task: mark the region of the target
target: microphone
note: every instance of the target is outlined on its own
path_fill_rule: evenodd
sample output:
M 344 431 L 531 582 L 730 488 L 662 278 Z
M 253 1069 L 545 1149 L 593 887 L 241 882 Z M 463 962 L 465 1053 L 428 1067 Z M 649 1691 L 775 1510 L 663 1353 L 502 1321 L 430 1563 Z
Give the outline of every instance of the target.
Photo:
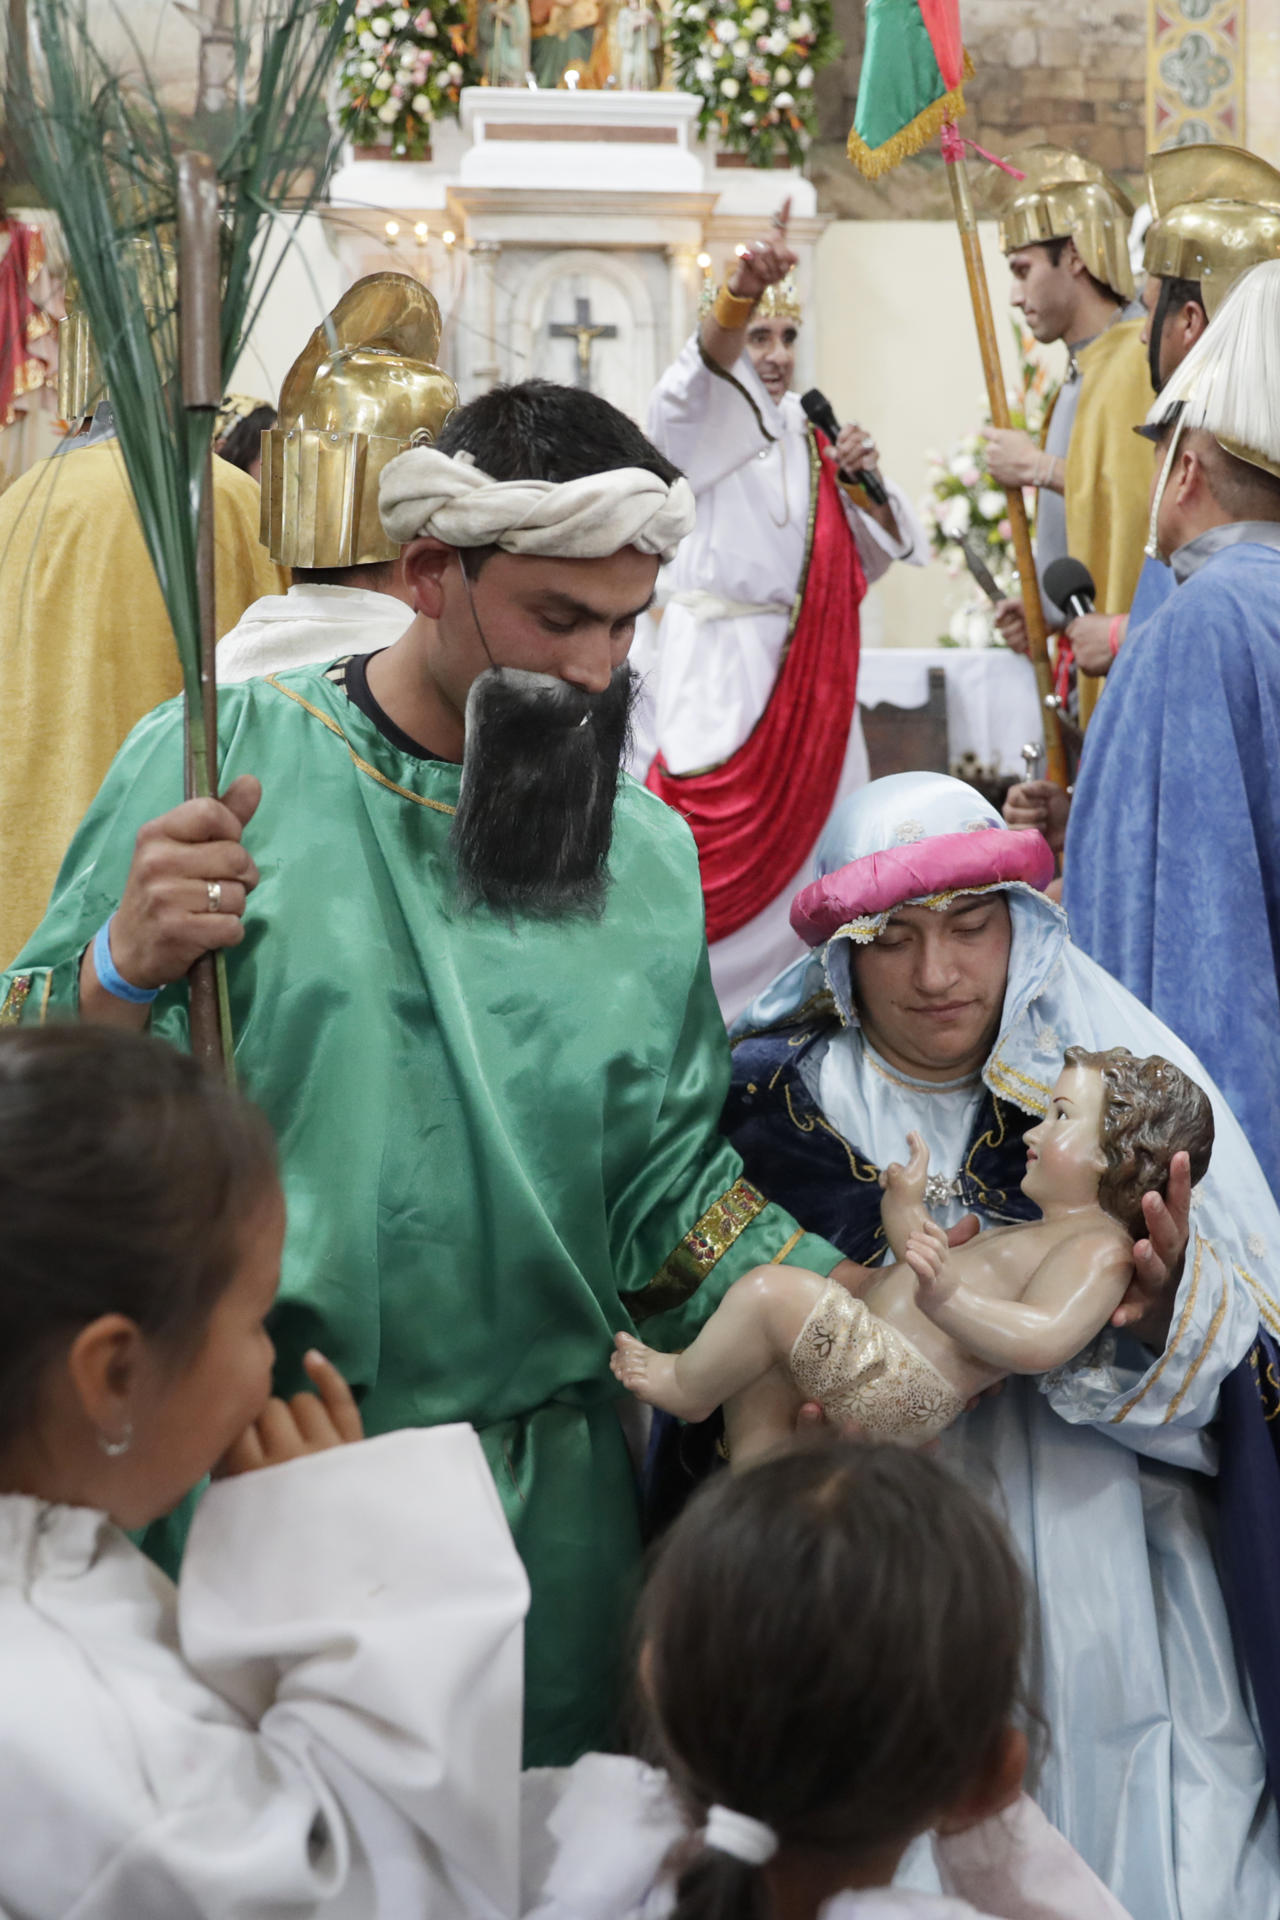
M 814 387 L 801 396 L 800 404 L 808 419 L 825 433 L 834 447 L 840 431 L 839 423 L 830 402 L 820 390 Z M 875 474 L 865 469 L 860 469 L 846 476 L 863 489 L 875 506 L 886 506 L 889 502 L 887 490 Z
M 1070 614 L 1073 619 L 1093 613 L 1095 606 L 1095 584 L 1087 566 L 1071 556 L 1065 556 L 1055 560 L 1046 568 L 1043 580 L 1043 591 L 1047 599 Z

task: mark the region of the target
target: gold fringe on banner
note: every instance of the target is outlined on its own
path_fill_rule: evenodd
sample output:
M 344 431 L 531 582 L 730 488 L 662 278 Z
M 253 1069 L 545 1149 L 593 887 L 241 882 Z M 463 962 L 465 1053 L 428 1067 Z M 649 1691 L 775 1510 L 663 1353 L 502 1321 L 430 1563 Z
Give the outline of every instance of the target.
M 966 110 L 962 83 L 925 108 L 885 143 L 874 149 L 868 147 L 855 128 L 851 129 L 847 141 L 848 158 L 864 177 L 875 181 L 906 159 L 918 154 L 939 134 L 944 123 L 958 118 Z M 971 79 L 976 71 L 966 49 L 964 56 L 964 80 Z

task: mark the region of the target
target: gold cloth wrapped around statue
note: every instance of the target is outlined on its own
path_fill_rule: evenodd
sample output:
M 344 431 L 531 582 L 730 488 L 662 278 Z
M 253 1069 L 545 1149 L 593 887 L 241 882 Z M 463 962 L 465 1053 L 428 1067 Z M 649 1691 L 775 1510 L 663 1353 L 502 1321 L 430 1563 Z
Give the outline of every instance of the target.
M 359 566 L 396 558 L 399 550 L 384 534 L 378 514 L 378 481 L 387 462 L 412 445 L 432 444 L 459 400 L 455 384 L 433 361 L 440 344 L 441 322 L 437 302 L 426 286 L 404 274 L 379 273 L 358 281 L 314 332 L 281 389 L 278 424 L 263 437 L 261 539 L 279 564 L 309 569 Z

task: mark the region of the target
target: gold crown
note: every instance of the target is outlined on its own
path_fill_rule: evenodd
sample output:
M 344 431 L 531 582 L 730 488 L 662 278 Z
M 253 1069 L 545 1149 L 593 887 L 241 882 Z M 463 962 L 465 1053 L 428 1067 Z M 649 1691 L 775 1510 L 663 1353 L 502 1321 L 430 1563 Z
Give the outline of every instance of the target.
M 242 394 L 226 394 L 216 420 L 214 438 L 216 442 L 224 438 L 239 421 L 247 419 L 253 412 L 266 408 L 274 411 L 271 401 Z
M 1006 155 L 1007 163 L 1026 175 L 1021 181 L 1005 175 L 999 182 L 999 243 L 1005 254 L 1023 247 L 1071 237 L 1088 271 L 1126 302 L 1135 292 L 1127 235 L 1135 209 L 1123 191 L 1098 165 L 1060 148 L 1041 144 Z
M 1144 265 L 1149 275 L 1198 281 L 1207 315 L 1212 319 L 1229 290 L 1250 267 L 1280 256 L 1280 171 L 1243 149 L 1208 142 L 1149 155 L 1146 164 L 1147 198 L 1155 218 L 1146 235 Z
M 766 288 L 755 306 L 752 318 L 786 318 L 801 323 L 805 314 L 795 281 L 794 271 L 789 271 L 782 280 Z M 699 318 L 704 317 L 713 307 L 718 288 L 714 278 L 708 273 L 704 278 L 698 305 Z
M 263 436 L 261 539 L 278 564 L 308 568 L 346 567 L 396 558 L 400 548 L 384 534 L 378 511 L 378 485 L 383 467 L 411 445 L 432 444 L 458 403 L 457 387 L 433 362 L 441 332 L 439 308 L 431 291 L 410 276 L 380 272 L 355 283 L 314 333 L 281 387 L 278 425 Z

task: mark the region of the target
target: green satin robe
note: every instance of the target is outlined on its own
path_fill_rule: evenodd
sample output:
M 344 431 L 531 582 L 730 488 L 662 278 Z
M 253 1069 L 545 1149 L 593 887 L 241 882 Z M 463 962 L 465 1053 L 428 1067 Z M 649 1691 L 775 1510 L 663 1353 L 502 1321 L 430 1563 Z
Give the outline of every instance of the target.
M 298 1389 L 303 1351 L 318 1345 L 354 1383 L 369 1432 L 465 1419 L 478 1429 L 533 1588 L 527 1635 L 526 1762 L 557 1765 L 610 1738 L 641 1548 L 634 1479 L 607 1366 L 614 1331 L 644 1322 L 646 1338 L 666 1349 L 685 1345 L 742 1270 L 780 1256 L 827 1273 L 840 1255 L 755 1192 L 716 1126 L 729 1079 L 729 1051 L 709 977 L 696 851 L 685 824 L 639 784 L 624 780 L 617 805 L 607 908 L 599 921 L 513 922 L 456 907 L 449 834 L 461 769 L 400 753 L 317 667 L 225 688 L 219 697 L 223 784 L 247 771 L 261 778 L 264 798 L 244 837 L 262 872 L 229 966 L 238 1074 L 278 1135 L 290 1225 L 274 1327 L 280 1391 Z M 44 921 L 0 984 L 0 1018 L 32 1020 L 76 1011 L 81 953 L 120 900 L 139 826 L 181 800 L 182 715 L 176 702 L 151 713 L 129 736 L 71 847 Z M 185 986 L 155 1001 L 152 1031 L 186 1044 Z

